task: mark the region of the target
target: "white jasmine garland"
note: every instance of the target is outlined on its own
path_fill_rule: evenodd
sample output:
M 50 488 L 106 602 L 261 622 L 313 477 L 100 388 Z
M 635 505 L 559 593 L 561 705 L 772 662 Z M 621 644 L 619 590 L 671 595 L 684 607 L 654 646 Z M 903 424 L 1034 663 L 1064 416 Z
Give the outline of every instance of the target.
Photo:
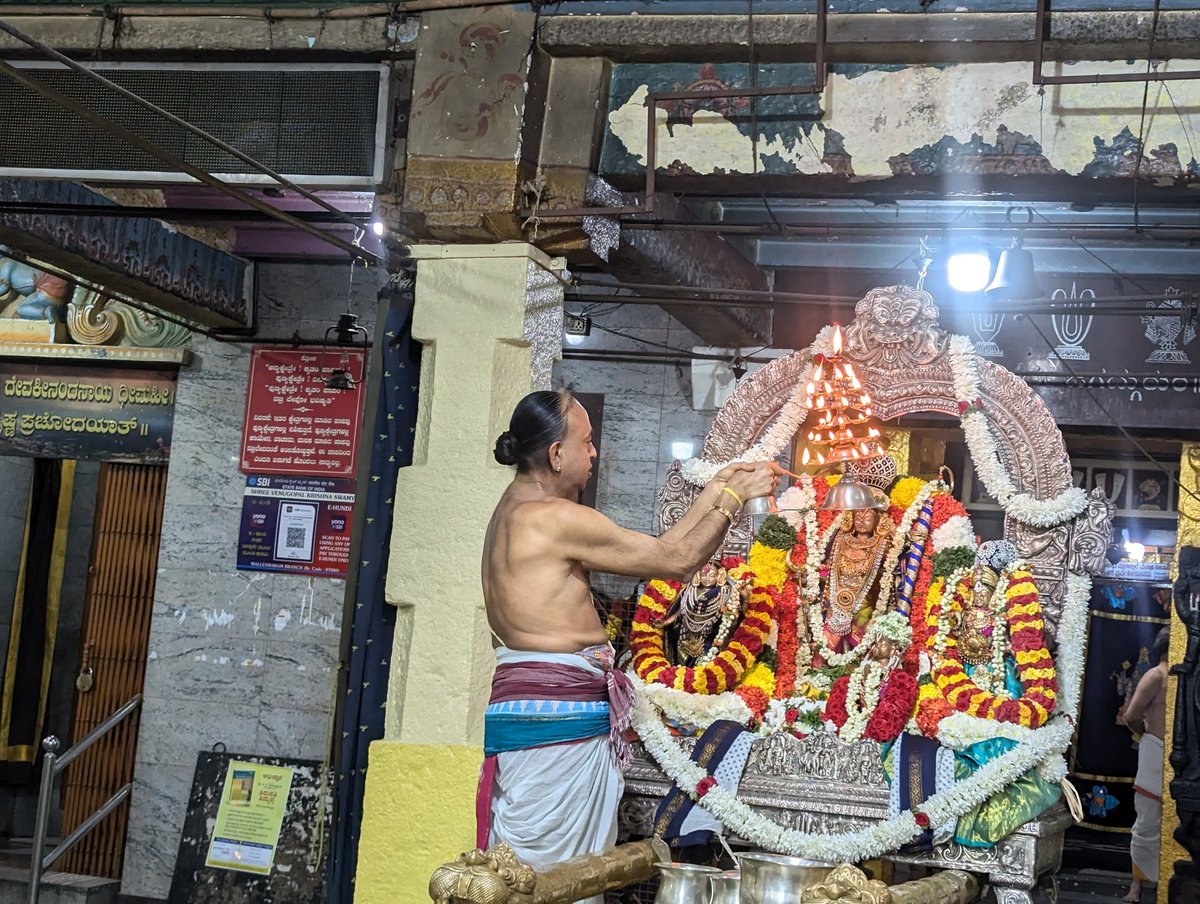
M 808 414 L 805 381 L 800 381 L 793 389 L 791 395 L 762 437 L 739 456 L 720 462 L 711 462 L 701 458 L 692 458 L 681 465 L 681 477 L 696 486 L 705 486 L 722 469 L 735 462 L 771 461 L 777 458 L 795 435 Z M 804 353 L 811 358 L 811 352 Z
M 947 519 L 945 523 L 931 532 L 930 538 L 934 551 L 940 551 L 957 547 L 967 547 L 972 549 L 976 547 L 975 533 L 970 517 L 963 515 L 954 515 Z
M 828 862 L 857 862 L 894 851 L 923 831 L 910 810 L 857 831 L 833 835 L 804 833 L 789 829 L 753 810 L 717 784 L 697 801 L 730 831 L 763 849 Z M 1015 779 L 1065 750 L 1073 733 L 1069 721 L 1056 717 L 1005 754 L 987 763 L 967 779 L 925 801 L 919 809 L 928 817 L 928 825 L 944 825 L 962 816 L 1011 784 Z M 643 691 L 645 685 L 632 675 L 636 690 L 633 711 L 633 725 L 649 753 L 672 781 L 686 793 L 695 796 L 697 784 L 709 774 L 690 760 L 665 728 Z
M 975 717 L 963 712 L 955 711 L 940 720 L 937 729 L 937 739 L 943 746 L 958 750 L 962 750 L 976 743 L 997 738 L 1003 738 L 1018 742 L 1025 740 L 1035 731 L 1019 724 L 1003 722 Z
M 685 725 L 698 729 L 707 729 L 714 721 L 729 720 L 744 725 L 748 724 L 753 714 L 741 697 L 730 691 L 712 695 L 694 694 L 656 683 L 644 684 L 638 682 L 638 692 L 651 705 L 671 722 Z M 628 673 L 631 677 L 635 674 L 631 669 Z
M 1067 577 L 1067 591 L 1061 611 L 1056 639 L 1055 665 L 1058 683 L 1058 711 L 1073 720 L 1078 716 L 1086 647 L 1086 627 L 1092 580 L 1090 576 L 1069 573 Z

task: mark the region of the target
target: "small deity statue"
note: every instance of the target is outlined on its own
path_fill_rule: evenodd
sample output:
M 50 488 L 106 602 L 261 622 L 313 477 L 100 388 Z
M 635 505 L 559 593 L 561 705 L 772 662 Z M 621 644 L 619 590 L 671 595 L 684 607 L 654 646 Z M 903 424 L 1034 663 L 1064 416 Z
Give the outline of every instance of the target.
M 957 628 L 957 645 L 966 673 L 978 681 L 984 678 L 996 654 L 998 642 L 1002 644 L 1008 639 L 1003 635 L 1007 628 L 1004 613 L 1004 599 L 996 599 L 996 590 L 1003 570 L 1014 563 L 1019 555 L 1015 546 L 1007 541 L 988 541 L 980 545 L 976 555 L 970 597 L 959 617 Z M 1004 689 L 1015 680 L 1015 674 L 1011 675 L 1005 674 L 985 677 L 995 679 L 993 683 L 996 690 Z M 1007 689 L 1020 696 L 1020 686 L 1016 686 Z M 1002 647 L 1007 665 L 1007 650 Z
M 886 596 L 894 587 L 890 576 L 881 574 L 883 562 L 891 545 L 895 528 L 891 518 L 877 510 L 861 509 L 843 514 L 843 527 L 835 536 L 828 556 L 828 575 L 824 578 L 823 597 L 825 643 L 835 652 L 844 652 L 857 646 L 863 637 L 882 595 Z
M 711 660 L 728 639 L 743 611 L 745 588 L 736 583 L 721 565 L 710 562 L 697 572 L 679 595 L 675 605 L 663 620 L 663 626 L 672 630 L 677 665 L 693 666 Z
M 66 280 L 39 270 L 6 256 L 7 247 L 0 244 L 0 310 L 3 316 L 29 320 L 43 320 L 52 322 L 62 319 L 66 306 L 69 284 Z
M 961 614 L 958 629 L 958 646 L 963 661 L 972 665 L 979 665 L 991 661 L 994 648 L 995 619 L 992 609 L 993 597 L 1003 568 L 1017 558 L 1016 548 L 1005 541 L 992 541 L 981 545 L 975 563 L 970 604 Z

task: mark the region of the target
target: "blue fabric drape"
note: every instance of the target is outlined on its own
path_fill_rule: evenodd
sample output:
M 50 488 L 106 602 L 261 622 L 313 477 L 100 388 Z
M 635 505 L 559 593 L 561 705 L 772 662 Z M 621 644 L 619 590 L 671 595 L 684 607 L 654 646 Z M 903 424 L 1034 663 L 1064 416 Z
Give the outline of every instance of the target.
M 375 365 L 382 368 L 379 392 L 373 417 L 374 429 L 370 450 L 370 471 L 361 536 L 354 609 L 351 624 L 342 629 L 350 632 L 350 645 L 341 665 L 347 672 L 334 736 L 335 804 L 328 874 L 329 904 L 351 904 L 353 895 L 369 744 L 383 736 L 391 649 L 397 610 L 385 601 L 384 590 L 388 565 L 397 471 L 411 463 L 416 420 L 421 344 L 411 339 L 411 289 L 392 298 L 379 339 L 381 354 L 375 357 Z

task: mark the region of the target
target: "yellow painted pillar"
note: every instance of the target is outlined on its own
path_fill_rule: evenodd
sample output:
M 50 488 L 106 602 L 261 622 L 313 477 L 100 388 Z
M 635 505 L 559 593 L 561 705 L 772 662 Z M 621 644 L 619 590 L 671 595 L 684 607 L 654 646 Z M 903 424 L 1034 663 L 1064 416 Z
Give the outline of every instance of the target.
M 562 350 L 562 260 L 550 259 L 529 244 L 414 246 L 417 270 L 413 334 L 424 345 L 413 465 L 399 472 L 386 595 L 399 608 L 391 660 L 385 738 L 371 744 L 356 879 L 355 904 L 414 904 L 428 900 L 427 883 L 434 868 L 475 845 L 474 797 L 482 755 L 483 718 L 494 662 L 480 584 L 481 543 L 494 506 L 510 480 L 512 471 L 497 464 L 491 452 L 517 401 L 532 389 L 549 389 L 551 366 Z
M 1160 871 L 1157 895 L 1158 904 L 1167 904 L 1169 883 L 1176 860 L 1189 860 L 1191 855 L 1174 840 L 1173 833 L 1179 824 L 1174 802 L 1170 794 L 1169 784 L 1174 775 L 1169 759 L 1173 741 L 1174 714 L 1178 679 L 1172 676 L 1168 678 L 1165 703 L 1166 707 L 1165 717 L 1162 814 L 1160 834 Z M 1180 485 L 1192 492 L 1178 492 L 1179 519 L 1177 528 L 1176 559 L 1171 570 L 1172 581 L 1178 576 L 1178 550 L 1185 546 L 1200 546 L 1200 503 L 1191 493 L 1200 493 L 1200 443 L 1183 443 L 1179 479 Z M 1183 660 L 1188 635 L 1183 623 L 1176 615 L 1172 605 L 1169 662 L 1177 663 Z

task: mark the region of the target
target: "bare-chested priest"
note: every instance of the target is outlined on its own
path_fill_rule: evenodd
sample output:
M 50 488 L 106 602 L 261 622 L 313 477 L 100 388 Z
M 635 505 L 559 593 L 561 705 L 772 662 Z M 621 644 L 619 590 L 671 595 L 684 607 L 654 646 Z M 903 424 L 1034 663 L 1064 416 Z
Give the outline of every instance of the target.
M 577 502 L 590 476 L 596 453 L 588 414 L 568 391 L 531 393 L 516 406 L 508 430 L 496 441 L 495 458 L 502 464 L 516 466 L 516 475 L 499 502 L 486 532 L 482 566 L 483 593 L 490 625 L 500 641 L 492 693 L 485 719 L 485 759 L 478 804 L 480 847 L 507 842 L 524 861 L 539 867 L 611 847 L 616 837 L 616 813 L 623 786 L 618 762 L 631 694 L 626 677 L 613 669 L 613 652 L 590 597 L 589 572 L 599 571 L 638 577 L 689 578 L 716 552 L 744 501 L 772 493 L 779 482 L 778 467 L 768 462 L 732 464 L 716 475 L 677 524 L 658 538 L 623 529 L 602 514 Z

